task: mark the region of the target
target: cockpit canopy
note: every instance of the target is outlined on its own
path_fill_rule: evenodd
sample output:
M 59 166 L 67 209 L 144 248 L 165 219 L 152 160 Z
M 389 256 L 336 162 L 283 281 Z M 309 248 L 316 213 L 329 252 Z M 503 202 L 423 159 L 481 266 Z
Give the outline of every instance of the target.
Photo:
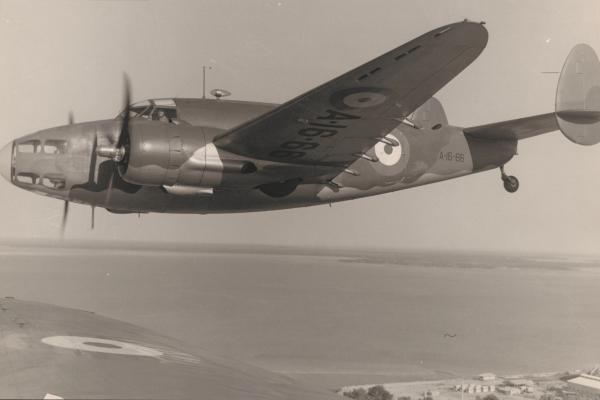
M 174 99 L 151 99 L 138 102 L 130 105 L 130 118 L 142 118 L 150 120 L 167 122 L 170 123 L 178 123 L 177 108 Z M 123 118 L 125 110 L 118 115 Z

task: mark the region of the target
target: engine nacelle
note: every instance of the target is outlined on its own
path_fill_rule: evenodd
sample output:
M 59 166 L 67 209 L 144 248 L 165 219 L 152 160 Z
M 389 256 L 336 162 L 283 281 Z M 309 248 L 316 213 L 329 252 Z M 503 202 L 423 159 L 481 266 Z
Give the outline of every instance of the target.
M 219 151 L 210 140 L 207 141 L 205 128 L 186 125 L 177 125 L 163 122 L 132 120 L 129 127 L 129 142 L 126 147 L 125 157 L 119 165 L 119 173 L 124 180 L 130 183 L 149 186 L 167 186 L 180 185 L 200 187 L 215 187 L 221 182 L 223 173 L 248 173 L 253 172 L 257 169 L 251 162 L 233 159 L 224 160 Z

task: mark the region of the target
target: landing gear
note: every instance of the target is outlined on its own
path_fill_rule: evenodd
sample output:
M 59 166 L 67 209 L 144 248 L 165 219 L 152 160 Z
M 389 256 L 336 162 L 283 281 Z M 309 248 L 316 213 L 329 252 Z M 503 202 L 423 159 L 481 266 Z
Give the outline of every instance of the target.
M 502 179 L 505 190 L 510 193 L 513 193 L 517 191 L 519 187 L 519 183 L 518 179 L 514 176 L 510 176 L 505 174 L 504 170 L 504 166 L 500 166 L 501 175 L 501 179 Z

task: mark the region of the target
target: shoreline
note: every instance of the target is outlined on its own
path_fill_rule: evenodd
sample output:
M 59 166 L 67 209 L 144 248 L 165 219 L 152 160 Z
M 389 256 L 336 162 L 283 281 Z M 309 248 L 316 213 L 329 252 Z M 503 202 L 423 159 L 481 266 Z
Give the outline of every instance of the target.
M 335 391 L 339 395 L 361 389 L 367 391 L 374 386 L 382 386 L 396 398 L 409 398 L 416 399 L 429 397 L 433 399 L 446 400 L 473 399 L 493 394 L 499 399 L 512 399 L 516 400 L 537 398 L 550 394 L 555 395 L 559 392 L 567 392 L 572 389 L 566 381 L 570 378 L 587 374 L 582 369 L 577 371 L 555 372 L 542 372 L 522 374 L 498 375 L 491 373 L 484 373 L 478 376 L 464 377 L 456 377 L 445 379 L 400 381 L 343 386 Z M 591 373 L 595 373 L 598 369 L 594 368 Z

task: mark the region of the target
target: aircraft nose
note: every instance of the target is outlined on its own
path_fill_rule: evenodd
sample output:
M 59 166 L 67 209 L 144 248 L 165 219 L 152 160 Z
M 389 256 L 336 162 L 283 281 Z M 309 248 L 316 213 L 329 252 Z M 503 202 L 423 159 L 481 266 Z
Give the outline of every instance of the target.
M 11 141 L 3 147 L 0 151 L 0 173 L 7 181 L 11 182 L 12 157 L 13 147 L 13 142 Z

